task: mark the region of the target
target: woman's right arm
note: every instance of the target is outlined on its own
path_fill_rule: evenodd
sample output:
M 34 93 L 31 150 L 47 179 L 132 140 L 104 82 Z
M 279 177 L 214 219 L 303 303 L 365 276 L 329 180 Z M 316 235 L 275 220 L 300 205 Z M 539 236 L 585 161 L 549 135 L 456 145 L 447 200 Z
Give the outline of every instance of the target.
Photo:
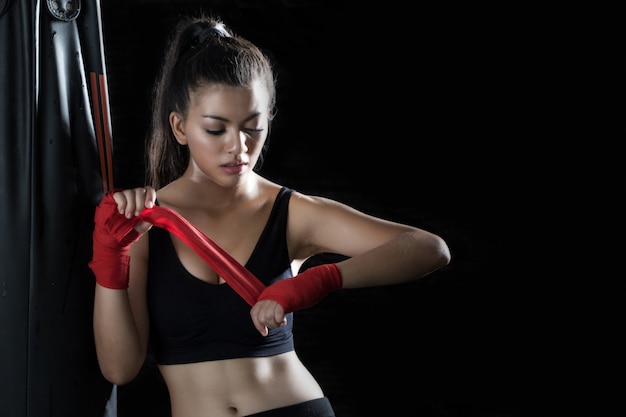
M 138 253 L 141 246 L 147 246 L 147 235 L 143 235 L 131 248 L 130 278 L 128 289 L 110 289 L 96 284 L 94 303 L 94 314 L 93 318 L 94 334 L 97 356 L 100 368 L 104 376 L 109 382 L 121 385 L 125 384 L 133 380 L 140 370 L 146 358 L 149 322 L 146 297 L 147 265 Z
M 93 317 L 94 336 L 97 356 L 100 368 L 105 378 L 110 382 L 120 385 L 126 384 L 134 379 L 143 365 L 146 357 L 148 341 L 149 325 L 146 291 L 148 264 L 148 236 L 146 232 L 151 226 L 144 222 L 136 225 L 135 230 L 143 235 L 130 246 L 128 253 L 130 260 L 127 289 L 124 285 L 112 286 L 96 284 Z M 119 209 L 128 210 L 127 217 L 132 217 L 134 211 L 142 211 L 144 203 L 128 204 L 127 202 L 142 198 L 149 202 L 154 202 L 154 190 L 150 188 L 147 196 L 143 188 L 114 193 L 114 197 Z

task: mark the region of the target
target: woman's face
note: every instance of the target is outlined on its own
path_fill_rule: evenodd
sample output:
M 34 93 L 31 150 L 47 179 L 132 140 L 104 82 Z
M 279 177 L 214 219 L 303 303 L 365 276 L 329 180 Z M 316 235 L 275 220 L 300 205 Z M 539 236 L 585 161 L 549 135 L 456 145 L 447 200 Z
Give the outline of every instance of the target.
M 261 83 L 257 82 L 250 88 L 214 84 L 202 87 L 191 95 L 187 117 L 184 120 L 182 114 L 175 112 L 170 113 L 170 123 L 178 142 L 189 147 L 190 155 L 190 163 L 185 175 L 190 175 L 196 180 L 208 179 L 224 187 L 232 187 L 242 184 L 251 172 L 257 162 L 268 134 L 269 112 L 269 95 Z

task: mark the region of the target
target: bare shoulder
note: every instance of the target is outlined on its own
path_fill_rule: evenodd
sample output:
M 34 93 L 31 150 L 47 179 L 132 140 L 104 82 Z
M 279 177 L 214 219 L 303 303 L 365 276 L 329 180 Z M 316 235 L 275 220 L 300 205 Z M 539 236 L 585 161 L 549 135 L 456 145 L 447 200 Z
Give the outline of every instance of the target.
M 317 195 L 304 194 L 304 193 L 294 190 L 292 193 L 292 206 L 296 210 L 303 210 L 308 211 L 306 214 L 314 214 L 309 211 L 327 210 L 339 209 L 340 210 L 346 210 L 350 212 L 357 212 L 354 208 L 339 201 L 330 198 Z
M 352 256 L 363 252 L 388 241 L 400 233 L 416 229 L 410 226 L 373 216 L 339 201 L 324 197 L 304 194 L 294 191 L 289 206 L 288 234 L 294 248 L 298 248 L 297 254 L 308 256 L 317 252 L 332 252 Z
M 302 220 L 308 220 L 314 223 L 331 221 L 348 222 L 355 221 L 390 226 L 397 226 L 403 228 L 410 228 L 410 227 L 379 218 L 366 213 L 343 202 L 326 197 L 315 195 L 304 194 L 300 192 L 294 191 L 292 195 L 290 206 L 290 215 L 303 218 Z
M 325 197 L 321 196 L 304 194 L 297 191 L 293 191 L 289 208 L 290 218 L 297 222 L 298 225 L 303 226 L 316 227 L 321 221 L 332 221 L 341 217 L 346 216 L 361 215 L 357 210 L 341 202 Z
M 292 204 L 302 209 L 310 208 L 318 205 L 327 203 L 331 201 L 331 200 L 324 197 L 305 194 L 299 191 L 293 190 L 291 200 Z

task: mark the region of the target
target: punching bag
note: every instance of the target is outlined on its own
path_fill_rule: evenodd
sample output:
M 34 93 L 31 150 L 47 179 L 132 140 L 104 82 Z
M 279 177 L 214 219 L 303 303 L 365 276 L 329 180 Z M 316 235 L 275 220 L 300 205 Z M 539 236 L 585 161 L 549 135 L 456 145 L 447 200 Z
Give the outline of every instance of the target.
M 111 387 L 99 371 L 95 351 L 92 324 L 94 277 L 88 266 L 91 255 L 94 209 L 104 193 L 113 187 L 111 136 L 99 0 L 45 1 L 17 0 L 0 0 L 0 325 L 0 417 L 102 417 Z

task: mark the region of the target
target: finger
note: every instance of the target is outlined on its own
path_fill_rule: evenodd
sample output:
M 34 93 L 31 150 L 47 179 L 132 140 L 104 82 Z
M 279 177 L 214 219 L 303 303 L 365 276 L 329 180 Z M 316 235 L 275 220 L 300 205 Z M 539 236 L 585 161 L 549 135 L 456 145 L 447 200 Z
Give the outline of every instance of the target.
M 121 213 L 125 215 L 126 218 L 132 218 L 135 213 L 137 205 L 135 196 L 136 192 L 135 189 L 127 189 L 113 195 L 116 201 L 120 201 L 115 196 L 119 196 L 122 203 L 118 202 L 118 207 Z
M 125 214 L 125 213 L 128 206 L 127 200 L 128 201 L 126 193 L 127 189 L 123 191 L 116 192 L 113 194 L 113 198 L 117 204 L 118 212 L 121 214 Z
M 156 191 L 153 187 L 147 186 L 144 189 L 146 190 L 144 204 L 145 202 L 145 207 L 150 208 L 154 207 L 154 206 L 156 199 Z
M 267 327 L 264 322 L 262 322 L 259 318 L 259 309 L 260 311 L 259 303 L 258 303 L 253 306 L 253 307 L 250 312 L 253 323 L 258 332 L 263 336 L 267 336 L 269 331 Z
M 140 215 L 145 206 L 146 196 L 147 192 L 146 188 L 141 187 L 139 188 L 134 189 L 135 209 L 133 214 L 136 216 Z
M 271 329 L 279 327 L 286 324 L 286 319 L 283 308 L 279 304 L 274 301 L 268 300 L 262 300 L 257 304 L 263 307 L 262 309 L 259 309 L 259 320 Z
M 281 305 L 277 303 L 274 304 L 276 304 L 274 308 L 274 320 L 278 327 L 286 325 L 287 321 L 285 316 L 284 311 Z
M 266 325 L 269 329 L 274 329 L 282 326 L 286 324 L 286 319 L 282 307 L 273 301 L 268 300 L 262 311 L 260 315 L 261 319 L 260 321 Z
M 143 221 L 141 221 L 134 226 L 134 228 L 137 232 L 142 234 L 145 233 L 151 229 L 153 225 L 151 223 Z

